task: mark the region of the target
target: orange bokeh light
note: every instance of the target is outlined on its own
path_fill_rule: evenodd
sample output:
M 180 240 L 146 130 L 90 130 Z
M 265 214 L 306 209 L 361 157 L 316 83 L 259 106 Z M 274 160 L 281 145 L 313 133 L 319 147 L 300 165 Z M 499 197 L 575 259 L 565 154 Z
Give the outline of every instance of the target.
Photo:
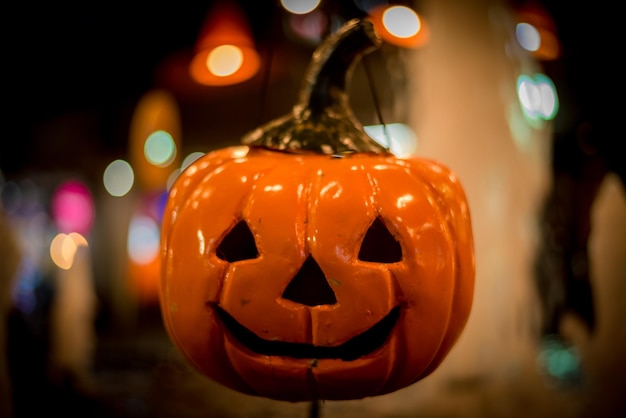
M 246 18 L 241 10 L 232 2 L 218 2 L 210 11 L 197 42 L 194 56 L 191 61 L 189 69 L 191 77 L 197 82 L 204 85 L 215 86 L 235 84 L 251 79 L 258 71 L 260 66 L 260 57 L 255 47 L 253 38 Z M 230 68 L 229 72 L 217 69 L 216 64 L 218 68 Z

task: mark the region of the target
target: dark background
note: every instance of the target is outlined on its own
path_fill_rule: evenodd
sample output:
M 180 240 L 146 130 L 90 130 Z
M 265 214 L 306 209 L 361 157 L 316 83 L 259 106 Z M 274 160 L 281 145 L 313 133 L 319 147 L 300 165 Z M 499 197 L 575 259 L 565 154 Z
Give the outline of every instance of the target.
M 274 68 L 262 68 L 255 78 L 238 86 L 210 88 L 196 85 L 192 94 L 186 74 L 179 73 L 179 81 L 163 78 L 163 69 L 166 65 L 183 67 L 178 62 L 190 56 L 202 26 L 215 2 L 126 3 L 102 2 L 79 5 L 61 2 L 37 4 L 15 3 L 4 7 L 3 66 L 5 76 L 2 91 L 4 114 L 4 132 L 0 147 L 0 170 L 7 178 L 27 170 L 84 167 L 70 156 L 89 158 L 94 154 L 118 156 L 126 152 L 128 124 L 135 106 L 141 95 L 153 88 L 164 88 L 173 92 L 180 104 L 186 141 L 194 142 L 203 120 L 211 119 L 211 111 L 226 113 L 215 118 L 223 123 L 237 123 L 236 115 L 252 100 L 256 105 L 264 96 L 271 97 L 273 84 L 293 90 L 290 79 L 269 76 L 266 72 L 278 69 L 281 54 L 290 57 L 287 66 L 303 69 L 314 47 L 290 42 L 281 30 L 281 11 L 274 0 L 236 2 L 248 21 L 259 52 L 274 60 Z M 363 14 L 351 1 L 322 2 L 326 9 L 346 19 Z M 204 117 L 192 114 L 202 112 L 203 106 L 209 106 Z M 253 122 L 243 130 L 255 128 Z M 278 111 L 288 108 L 281 104 Z M 264 114 L 265 118 L 278 115 Z
M 92 152 L 122 152 L 126 146 L 126 131 L 131 112 L 139 97 L 149 89 L 163 84 L 158 78 L 158 68 L 173 56 L 191 51 L 213 1 L 186 2 L 127 4 L 103 2 L 78 5 L 61 2 L 36 4 L 16 3 L 4 7 L 3 66 L 4 132 L 0 147 L 0 169 L 7 177 L 31 165 L 41 168 L 51 164 L 50 137 L 41 138 L 41 127 L 62 116 L 79 115 L 78 119 L 88 119 L 93 133 L 90 146 L 71 141 L 65 154 L 79 151 L 83 146 Z M 584 121 L 593 122 L 594 136 L 588 141 L 606 157 L 610 167 L 625 176 L 619 145 L 625 140 L 618 122 L 625 108 L 618 94 L 621 70 L 619 40 L 623 39 L 618 20 L 621 15 L 611 2 L 567 2 L 545 0 L 541 3 L 554 18 L 564 53 L 558 61 L 545 63 L 547 73 L 555 82 L 568 118 L 557 117 L 555 124 L 557 133 L 575 129 Z M 278 0 L 237 2 L 247 16 L 261 53 L 275 53 L 287 40 L 280 30 Z M 351 0 L 322 2 L 322 6 L 347 19 L 362 14 Z M 262 93 L 262 73 L 244 87 L 234 89 L 238 95 L 248 89 L 258 96 Z M 309 46 L 292 45 L 297 52 L 292 58 L 303 66 L 312 50 Z M 202 98 L 205 104 L 227 89 L 199 89 L 207 94 Z M 512 6 L 533 3 L 514 0 Z M 183 110 L 187 98 L 179 96 Z
M 41 129 L 58 118 L 69 118 L 79 131 L 87 123 L 92 134 L 89 147 L 94 152 L 123 152 L 126 145 L 126 125 L 136 102 L 143 93 L 156 86 L 155 79 L 157 67 L 172 54 L 192 49 L 203 21 L 209 10 L 210 2 L 189 2 L 147 3 L 142 7 L 132 3 L 123 6 L 114 2 L 103 2 L 80 5 L 57 2 L 34 6 L 29 3 L 13 3 L 5 14 L 4 58 L 5 80 L 3 90 L 5 117 L 5 129 L 0 152 L 0 169 L 8 176 L 32 165 L 45 169 L 53 164 L 41 149 L 48 149 L 50 138 L 41 138 Z M 247 2 L 246 11 L 256 15 L 254 31 L 264 32 L 263 16 L 271 12 L 271 1 Z M 77 153 L 83 145 L 75 143 L 65 153 Z M 61 146 L 72 145 L 58 139 Z

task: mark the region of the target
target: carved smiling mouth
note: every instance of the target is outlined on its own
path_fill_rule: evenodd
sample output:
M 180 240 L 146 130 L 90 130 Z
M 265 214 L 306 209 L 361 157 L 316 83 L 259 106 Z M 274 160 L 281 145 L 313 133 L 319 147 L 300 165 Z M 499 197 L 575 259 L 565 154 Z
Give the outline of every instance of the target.
M 216 311 L 223 324 L 237 341 L 256 353 L 264 355 L 290 357 L 301 359 L 340 359 L 346 361 L 354 360 L 373 352 L 384 344 L 396 323 L 400 313 L 400 307 L 395 307 L 382 319 L 368 330 L 352 338 L 341 345 L 332 347 L 318 346 L 310 344 L 263 340 L 238 322 L 229 314 L 218 306 L 214 305 Z

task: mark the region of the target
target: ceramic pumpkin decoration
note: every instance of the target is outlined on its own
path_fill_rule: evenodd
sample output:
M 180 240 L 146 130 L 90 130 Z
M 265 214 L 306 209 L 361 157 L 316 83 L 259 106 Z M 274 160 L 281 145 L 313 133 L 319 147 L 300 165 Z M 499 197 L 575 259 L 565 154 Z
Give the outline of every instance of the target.
M 463 189 L 452 171 L 437 162 L 424 159 L 399 159 L 368 137 L 349 109 L 346 85 L 357 59 L 381 44 L 368 20 L 352 20 L 321 44 L 313 57 L 299 101 L 291 113 L 246 135 L 242 145 L 211 151 L 186 169 L 171 188 L 162 224 L 161 246 L 162 256 L 161 305 L 165 326 L 173 342 L 198 371 L 224 385 L 243 393 L 289 401 L 358 399 L 392 392 L 420 380 L 437 368 L 455 343 L 467 320 L 473 299 L 474 273 L 473 239 L 469 212 Z

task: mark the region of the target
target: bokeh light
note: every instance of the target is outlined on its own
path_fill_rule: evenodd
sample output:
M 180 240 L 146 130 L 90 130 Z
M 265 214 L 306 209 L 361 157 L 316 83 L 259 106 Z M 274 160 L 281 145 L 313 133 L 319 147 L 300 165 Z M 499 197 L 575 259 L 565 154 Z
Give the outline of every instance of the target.
M 181 167 L 181 170 L 184 170 L 186 168 L 199 158 L 206 154 L 206 153 L 197 151 L 198 152 L 193 152 L 188 154 L 183 160 Z
M 212 50 L 208 55 L 207 60 L 207 67 L 210 72 L 219 77 L 226 77 L 231 75 L 240 69 L 243 63 L 243 53 L 239 47 L 232 45 L 221 45 Z
M 381 145 L 390 150 L 395 156 L 402 158 L 413 156 L 417 153 L 418 142 L 415 134 L 411 128 L 407 125 L 402 123 L 393 123 L 382 125 L 372 125 L 364 126 L 365 132 L 377 142 Z
M 19 311 L 29 314 L 35 311 L 38 307 L 38 300 L 36 292 L 43 282 L 46 269 L 48 263 L 49 241 L 51 226 L 51 221 L 48 211 L 47 193 L 34 181 L 28 177 L 17 181 L 9 180 L 2 187 L 2 205 L 10 227 L 14 231 L 20 255 L 18 270 L 15 275 L 11 292 L 11 298 L 15 306 Z
M 529 2 L 519 7 L 516 14 L 515 38 L 520 46 L 527 51 L 534 57 L 540 60 L 553 60 L 559 57 L 561 48 L 557 33 L 555 22 L 545 8 L 536 2 Z
M 541 38 L 538 30 L 531 24 L 522 22 L 516 25 L 515 32 L 516 38 L 521 47 L 528 51 L 537 51 L 541 44 Z
M 155 220 L 148 216 L 144 215 L 137 215 L 132 218 L 129 228 L 127 248 L 128 254 L 132 261 L 139 264 L 149 264 L 158 256 L 160 233 L 159 226 Z
M 157 130 L 148 136 L 144 145 L 144 155 L 149 162 L 155 165 L 162 167 L 167 166 L 173 162 L 177 152 L 174 140 L 169 132 L 162 130 Z
M 169 92 L 162 89 L 152 89 L 144 94 L 137 103 L 132 118 L 129 133 L 129 145 L 128 162 L 132 166 L 134 174 L 134 184 L 140 190 L 154 191 L 163 189 L 171 171 L 180 164 L 180 155 L 182 144 L 182 132 L 177 99 Z
M 537 359 L 539 369 L 543 371 L 558 382 L 565 384 L 579 384 L 581 377 L 581 371 L 580 354 L 574 346 L 566 343 L 556 335 L 547 335 L 541 342 L 541 349 Z
M 311 12 L 317 8 L 320 4 L 320 0 L 281 0 L 280 2 L 283 8 L 287 11 L 294 14 L 306 14 Z
M 74 232 L 69 234 L 59 233 L 52 239 L 50 246 L 50 256 L 54 264 L 58 267 L 65 270 L 69 270 L 73 265 L 76 253 L 80 246 L 87 246 L 88 244 L 86 239 L 79 233 Z
M 167 180 L 166 183 L 165 188 L 168 192 L 174 184 L 177 178 L 178 178 L 182 171 L 181 169 L 175 169 L 170 175 Z
M 134 181 L 134 173 L 130 164 L 126 160 L 118 159 L 109 164 L 106 168 L 103 175 L 103 183 L 106 190 L 111 196 L 120 197 L 126 195 L 132 188 Z
M 260 57 L 255 49 L 242 46 L 222 45 L 212 49 L 203 51 L 194 57 L 190 66 L 190 72 L 193 79 L 198 83 L 211 86 L 218 86 L 236 84 L 247 80 L 256 74 L 260 66 Z
M 421 23 L 419 18 L 413 10 L 405 6 L 393 6 L 388 8 L 383 12 L 382 21 L 386 29 L 393 35 L 400 38 L 408 38 L 416 35 L 420 29 Z
M 383 40 L 393 45 L 405 48 L 417 48 L 427 44 L 430 34 L 427 23 L 410 7 L 399 5 L 383 5 L 374 8 L 369 13 L 369 17 L 373 24 L 376 31 Z
M 17 275 L 14 285 L 11 291 L 11 298 L 16 308 L 23 313 L 31 313 L 35 310 L 37 303 L 36 290 L 43 279 L 43 274 L 36 260 L 25 255 L 20 262 Z
M 182 162 L 181 167 L 176 169 L 171 172 L 166 182 L 165 189 L 170 190 L 176 180 L 183 171 L 190 165 L 199 158 L 206 154 L 198 151 L 199 152 L 193 152 L 189 154 L 184 158 Z
M 258 72 L 261 62 L 260 56 L 255 47 L 255 41 L 246 16 L 242 9 L 234 2 L 216 2 L 209 13 L 196 43 L 194 56 L 189 64 L 189 72 L 193 80 L 199 84 L 211 86 L 223 86 L 235 84 L 245 81 L 251 78 Z
M 543 74 L 535 74 L 534 76 L 520 75 L 517 81 L 517 92 L 519 101 L 525 116 L 531 120 L 550 120 L 554 118 L 558 110 L 559 106 L 558 96 L 554 84 L 550 78 Z
M 160 228 L 165 208 L 169 195 L 168 191 L 140 193 L 128 225 L 128 229 L 126 238 L 127 276 L 132 293 L 142 305 L 147 305 L 159 304 L 160 265 Z
M 91 229 L 94 218 L 94 204 L 91 192 L 85 184 L 78 180 L 72 179 L 65 181 L 58 186 L 54 192 L 51 201 L 51 214 L 58 231 L 65 233 L 77 232 L 84 235 L 88 235 Z

